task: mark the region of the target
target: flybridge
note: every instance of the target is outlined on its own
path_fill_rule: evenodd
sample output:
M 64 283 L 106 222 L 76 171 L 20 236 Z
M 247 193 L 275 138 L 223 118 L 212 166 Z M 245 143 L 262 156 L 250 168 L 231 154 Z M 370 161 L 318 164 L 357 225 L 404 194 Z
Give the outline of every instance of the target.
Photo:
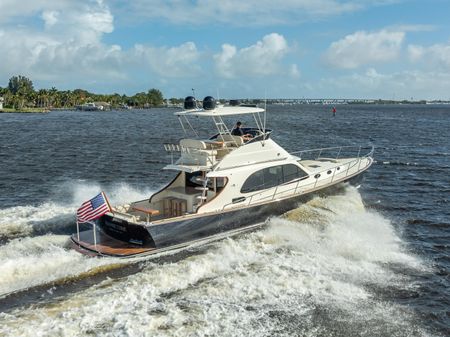
M 265 112 L 265 110 L 254 105 L 243 105 L 237 100 L 230 100 L 228 105 L 217 104 L 215 99 L 211 96 L 206 96 L 202 102 L 202 107 L 199 107 L 198 103 L 193 96 L 189 96 L 185 98 L 184 105 L 184 110 L 175 113 L 175 115 L 180 116 L 188 116 L 186 115 L 211 117 L 216 116 L 228 116 L 246 114 L 252 114 Z
M 178 117 L 185 134 L 189 128 L 198 138 L 196 130 L 192 126 L 188 118 L 189 116 L 202 117 L 207 117 L 212 118 L 219 134 L 226 134 L 231 135 L 230 129 L 226 125 L 221 117 L 235 116 L 250 114 L 254 117 L 257 128 L 261 133 L 265 133 L 266 110 L 258 107 L 255 105 L 242 105 L 236 100 L 231 100 L 228 105 L 217 104 L 214 98 L 211 96 L 206 96 L 202 102 L 202 107 L 199 106 L 196 100 L 192 95 L 185 98 L 184 105 L 184 110 L 174 113 Z
M 206 117 L 223 116 L 228 116 L 250 114 L 258 113 L 262 113 L 266 110 L 257 107 L 239 106 L 231 106 L 217 105 L 214 109 L 210 110 L 201 109 L 183 110 L 185 111 L 176 112 L 175 115 L 180 116 L 197 116 L 201 117 L 202 116 Z
M 174 113 L 178 117 L 181 125 L 186 135 L 190 134 L 195 135 L 195 139 L 187 138 L 181 140 L 179 144 L 166 144 L 164 145 L 167 152 L 171 153 L 172 163 L 164 168 L 189 172 L 200 171 L 198 170 L 208 171 L 218 164 L 226 155 L 244 145 L 256 142 L 265 142 L 270 136 L 271 130 L 266 130 L 264 126 L 265 122 L 265 110 L 256 106 L 243 105 L 239 104 L 239 101 L 233 100 L 227 105 L 216 104 L 215 98 L 209 96 L 205 97 L 200 108 L 193 96 L 189 96 L 185 98 L 184 106 L 184 110 Z M 242 137 L 237 135 L 233 135 L 231 129 L 227 126 L 222 117 L 252 114 L 257 127 L 245 128 L 241 128 L 246 137 Z M 216 135 L 210 135 L 209 138 L 201 138 L 189 119 L 190 116 L 211 118 L 217 130 Z M 176 152 L 180 153 L 180 158 L 175 162 L 172 160 Z

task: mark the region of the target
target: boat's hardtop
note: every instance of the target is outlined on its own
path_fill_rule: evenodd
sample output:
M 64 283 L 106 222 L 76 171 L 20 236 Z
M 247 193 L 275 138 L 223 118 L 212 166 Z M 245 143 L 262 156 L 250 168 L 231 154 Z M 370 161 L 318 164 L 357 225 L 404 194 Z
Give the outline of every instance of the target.
M 254 106 L 241 106 L 243 105 L 237 106 L 219 105 L 212 109 L 208 109 L 198 108 L 186 110 L 175 112 L 175 115 L 180 116 L 186 116 L 207 117 L 232 116 L 239 115 L 261 113 L 265 111 L 265 110 L 261 108 Z

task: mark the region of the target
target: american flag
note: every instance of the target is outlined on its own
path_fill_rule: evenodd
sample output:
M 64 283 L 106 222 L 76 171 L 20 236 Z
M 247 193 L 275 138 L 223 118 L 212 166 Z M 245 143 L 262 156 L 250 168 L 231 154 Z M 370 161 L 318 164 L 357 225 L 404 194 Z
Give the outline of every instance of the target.
M 93 220 L 98 218 L 110 211 L 109 205 L 103 192 L 102 192 L 93 198 L 83 203 L 77 211 L 77 222 L 85 222 Z

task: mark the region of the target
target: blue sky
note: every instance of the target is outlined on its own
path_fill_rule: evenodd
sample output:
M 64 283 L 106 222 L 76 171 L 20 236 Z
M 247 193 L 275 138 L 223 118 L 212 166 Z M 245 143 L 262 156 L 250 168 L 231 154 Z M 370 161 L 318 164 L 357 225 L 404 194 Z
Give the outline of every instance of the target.
M 271 0 L 136 0 L 132 1 L 112 0 L 58 0 L 1 0 L 0 5 L 0 86 L 6 86 L 10 76 L 21 74 L 32 79 L 37 89 L 55 86 L 59 89 L 83 88 L 100 93 L 120 93 L 130 94 L 158 87 L 166 97 L 182 97 L 188 95 L 194 87 L 199 97 L 210 95 L 226 98 L 260 97 L 279 98 L 299 98 L 450 99 L 450 0 L 287 0 L 278 2 Z

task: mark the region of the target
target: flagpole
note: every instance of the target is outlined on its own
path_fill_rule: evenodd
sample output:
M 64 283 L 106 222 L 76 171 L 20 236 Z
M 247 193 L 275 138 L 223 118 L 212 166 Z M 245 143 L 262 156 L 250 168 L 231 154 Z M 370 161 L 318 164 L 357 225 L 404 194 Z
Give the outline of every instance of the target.
M 80 238 L 79 229 L 79 225 L 78 218 L 76 222 L 77 228 L 77 233 L 78 245 L 80 245 Z
M 101 192 L 108 206 L 110 211 L 112 211 L 112 208 L 107 197 L 106 196 L 106 195 L 103 191 Z
M 102 190 L 101 193 L 95 197 L 83 203 L 81 207 L 77 211 L 77 232 L 78 244 L 80 245 L 79 223 L 90 223 L 93 227 L 93 232 L 94 246 L 96 251 L 97 249 L 96 221 L 100 217 L 104 216 L 108 212 L 112 212 L 112 208 L 104 192 Z M 102 197 L 102 201 L 100 203 L 99 199 L 100 195 Z M 93 201 L 95 200 L 95 206 Z M 107 210 L 105 210 L 105 205 L 106 207 Z M 99 208 L 101 211 L 100 213 Z

